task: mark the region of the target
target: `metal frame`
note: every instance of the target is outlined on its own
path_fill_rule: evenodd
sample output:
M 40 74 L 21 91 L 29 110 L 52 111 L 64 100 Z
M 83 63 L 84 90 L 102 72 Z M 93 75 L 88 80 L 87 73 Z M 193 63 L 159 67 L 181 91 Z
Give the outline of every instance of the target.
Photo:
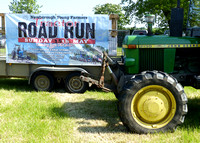
M 31 72 L 30 76 L 29 77 L 28 84 L 30 84 L 32 76 L 37 72 L 43 71 L 50 72 L 79 72 L 87 74 L 89 74 L 85 69 L 77 67 L 41 67 L 37 68 Z

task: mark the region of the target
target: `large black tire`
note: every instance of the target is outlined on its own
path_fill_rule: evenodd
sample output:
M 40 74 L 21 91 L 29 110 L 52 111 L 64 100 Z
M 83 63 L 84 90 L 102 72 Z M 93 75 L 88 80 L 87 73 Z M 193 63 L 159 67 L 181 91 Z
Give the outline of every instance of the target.
M 65 88 L 67 92 L 72 93 L 84 93 L 88 88 L 88 84 L 87 82 L 83 82 L 80 78 L 80 73 L 76 72 L 74 73 L 72 73 L 68 75 L 65 81 Z
M 176 130 L 176 126 L 184 122 L 184 118 L 188 110 L 187 107 L 187 98 L 183 88 L 173 77 L 165 73 L 156 71 L 147 71 L 140 74 L 133 76 L 130 81 L 127 82 L 124 89 L 120 94 L 120 98 L 118 106 L 120 119 L 123 123 L 131 132 L 135 132 L 140 134 L 143 133 L 147 133 L 164 132 L 168 131 L 172 132 Z
M 117 100 L 118 99 L 119 101 L 120 97 L 120 94 L 118 92 L 114 92 L 114 94 Z
M 35 73 L 31 79 L 31 84 L 33 88 L 37 91 L 51 91 L 53 89 L 54 85 L 54 79 L 52 75 L 46 72 L 39 72 Z

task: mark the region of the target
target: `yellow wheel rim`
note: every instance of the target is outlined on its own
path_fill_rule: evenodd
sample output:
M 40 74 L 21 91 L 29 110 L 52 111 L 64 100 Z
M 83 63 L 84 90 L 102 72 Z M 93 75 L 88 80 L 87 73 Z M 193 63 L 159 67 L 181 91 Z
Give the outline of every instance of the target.
M 176 110 L 176 103 L 175 99 L 173 95 L 169 90 L 162 86 L 156 85 L 152 85 L 144 87 L 137 92 L 132 100 L 131 106 L 131 110 L 133 118 L 134 118 L 137 123 L 146 128 L 153 129 L 164 127 L 166 125 L 172 120 L 175 114 Z

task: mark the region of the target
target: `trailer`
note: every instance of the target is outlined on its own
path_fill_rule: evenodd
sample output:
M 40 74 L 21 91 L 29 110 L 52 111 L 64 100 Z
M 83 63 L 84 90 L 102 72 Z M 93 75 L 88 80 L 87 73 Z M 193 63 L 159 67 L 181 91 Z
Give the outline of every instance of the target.
M 48 15 L 26 14 L 0 14 L 2 23 L 0 34 L 6 35 L 7 41 L 7 47 L 2 46 L 0 50 L 1 54 L 0 59 L 0 77 L 5 78 L 16 77 L 28 79 L 28 84 L 31 84 L 36 91 L 51 91 L 56 83 L 64 82 L 66 91 L 72 93 L 82 93 L 86 91 L 89 85 L 87 82 L 83 82 L 80 78 L 82 72 L 93 74 L 94 76 L 98 76 L 98 72 L 101 68 L 102 54 L 101 50 L 106 50 L 107 47 L 115 49 L 116 43 L 116 38 L 111 38 L 116 36 L 116 31 L 109 31 L 111 28 L 116 29 L 116 22 L 119 16 L 115 15 L 80 16 L 74 15 Z M 104 47 L 99 44 L 100 42 Z M 110 42 L 113 45 L 109 45 Z

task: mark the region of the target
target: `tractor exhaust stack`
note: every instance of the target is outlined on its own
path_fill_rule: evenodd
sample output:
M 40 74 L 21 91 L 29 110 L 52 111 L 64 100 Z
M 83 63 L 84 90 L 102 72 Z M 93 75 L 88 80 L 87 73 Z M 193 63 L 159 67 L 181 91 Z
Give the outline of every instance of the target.
M 177 0 L 177 8 L 172 8 L 171 14 L 170 29 L 170 36 L 178 37 L 182 37 L 183 25 L 184 9 L 182 8 L 180 8 L 180 0 Z

